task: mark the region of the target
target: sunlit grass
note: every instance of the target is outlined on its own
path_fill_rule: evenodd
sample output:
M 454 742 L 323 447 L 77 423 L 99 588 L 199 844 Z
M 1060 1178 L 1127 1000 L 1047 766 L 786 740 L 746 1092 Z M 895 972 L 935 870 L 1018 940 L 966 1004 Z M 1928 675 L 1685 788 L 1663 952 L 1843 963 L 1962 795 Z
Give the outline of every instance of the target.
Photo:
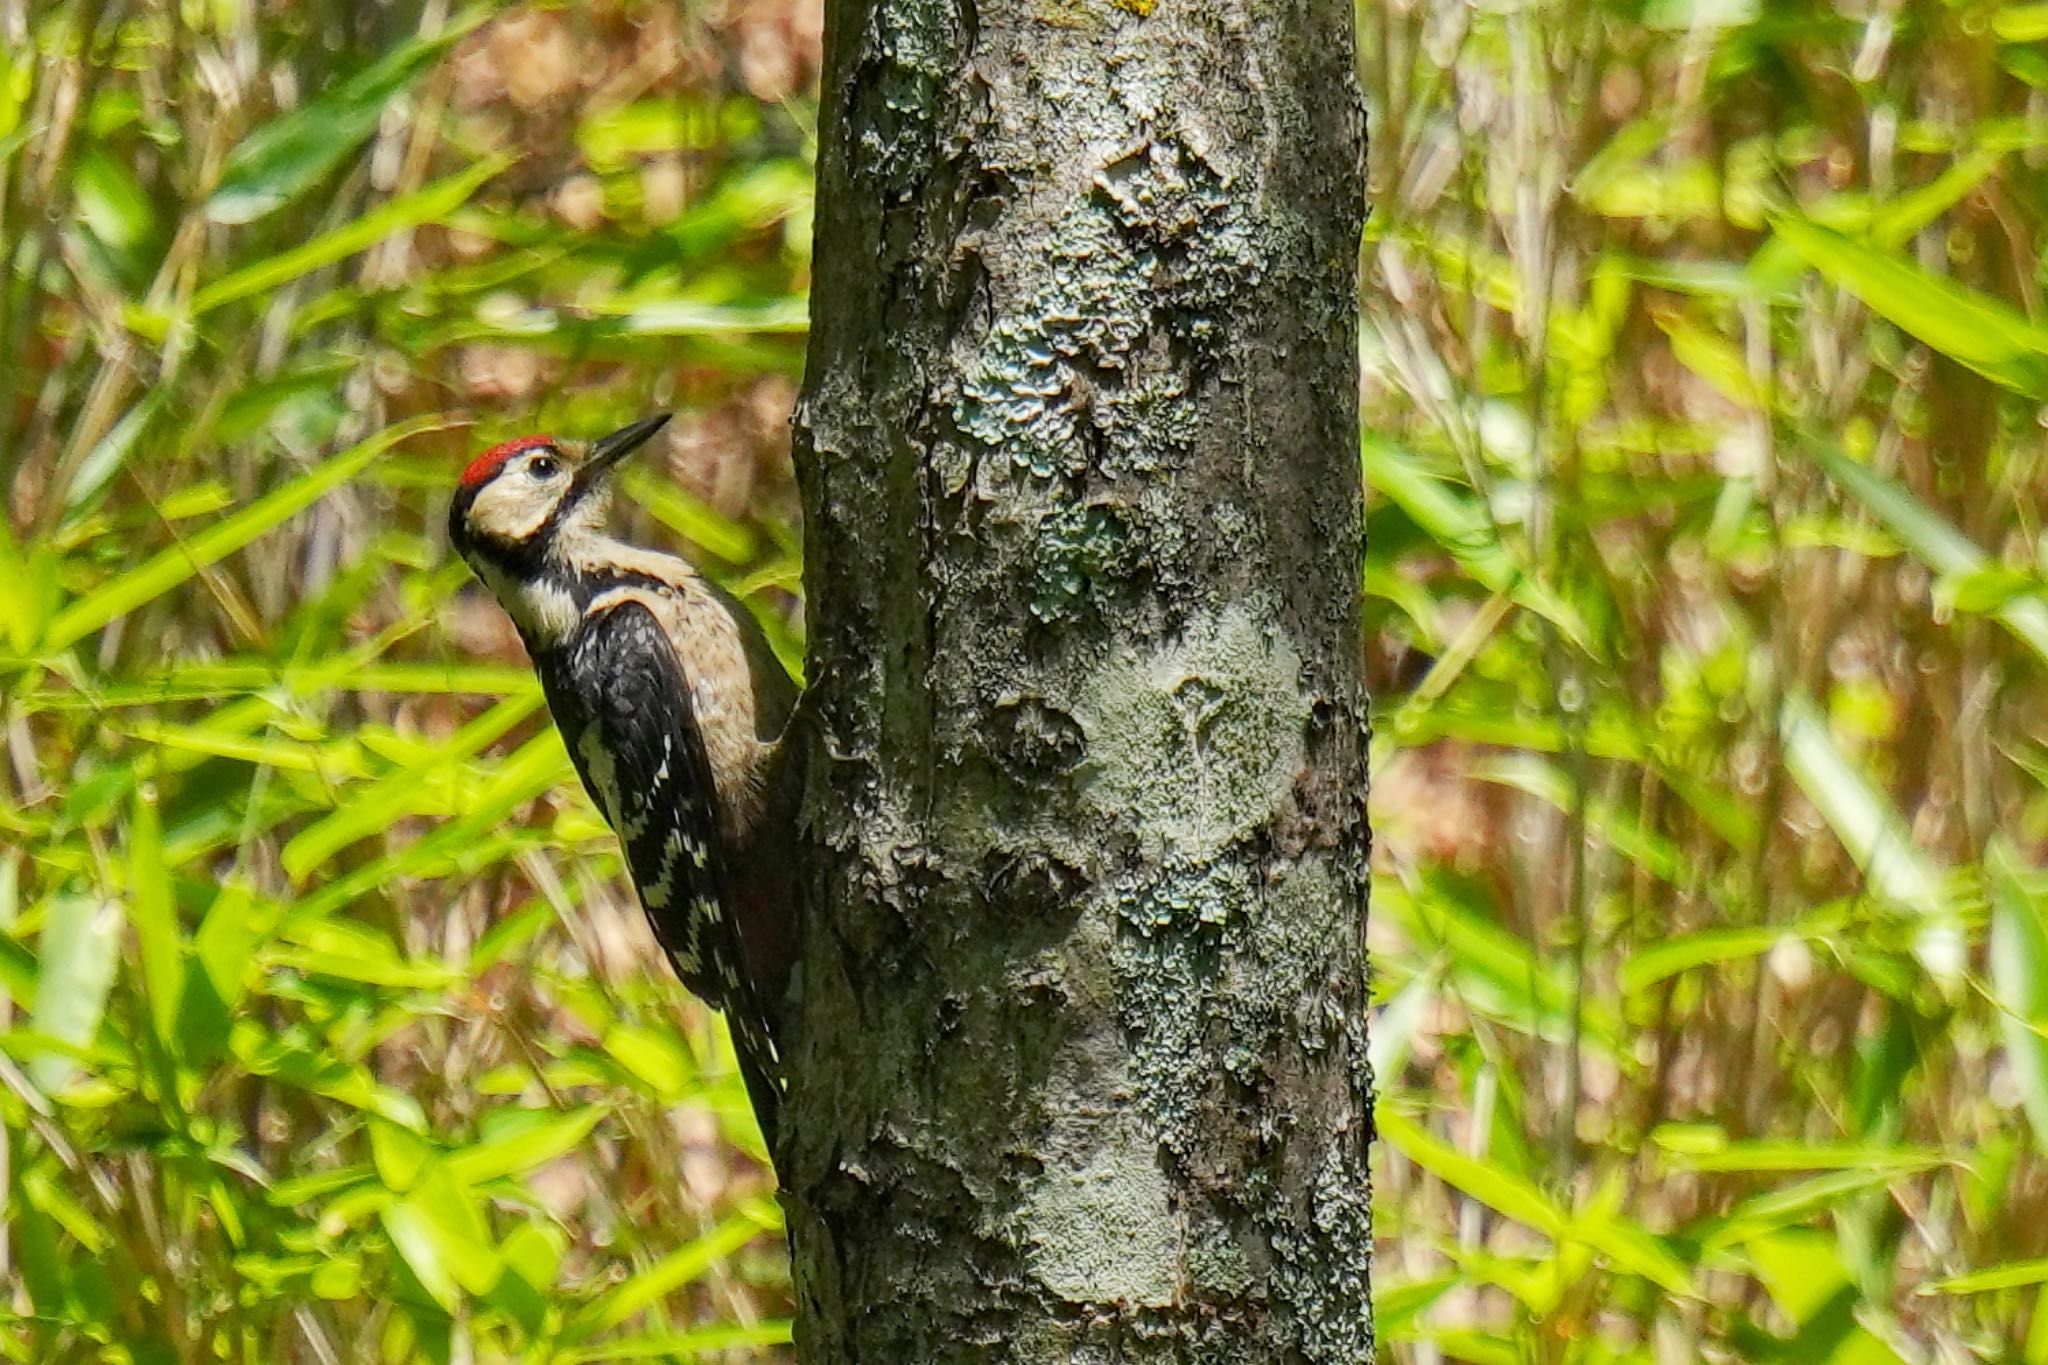
M 793 651 L 794 565 L 785 456 L 758 405 L 788 392 L 802 355 L 807 133 L 777 91 L 736 89 L 699 58 L 735 40 L 661 5 L 574 14 L 484 6 L 443 21 L 396 4 L 374 11 L 385 42 L 329 49 L 276 7 L 125 11 L 39 6 L 0 83 L 0 255 L 13 264 L 0 305 L 1 454 L 11 489 L 0 589 L 0 1103 L 7 1196 L 0 1345 L 12 1360 L 662 1359 L 772 1355 L 789 1334 L 779 1211 L 724 1034 L 670 979 L 618 874 L 614 841 L 584 801 L 514 641 L 440 545 L 446 487 L 475 443 L 530 426 L 599 431 L 659 404 L 684 409 L 683 438 L 637 480 L 642 535 L 684 534 Z M 572 197 L 535 141 L 598 136 L 656 108 L 732 110 L 612 140 Z M 816 61 L 794 28 L 784 42 L 793 80 Z M 339 10 L 299 18 L 318 32 L 355 32 Z M 511 63 L 511 87 L 475 79 Z
M 2042 675 L 2048 629 L 2038 538 L 2048 354 L 2042 307 L 2048 125 L 2033 9 L 1657 13 L 1654 27 L 1555 4 L 1515 12 L 1441 6 L 1362 10 L 1364 74 L 1375 105 L 1375 206 L 1366 246 L 1366 470 L 1375 497 L 1366 578 L 1379 719 L 1375 782 L 1382 1341 L 1415 1361 L 2048 1361 L 2044 1009 Z

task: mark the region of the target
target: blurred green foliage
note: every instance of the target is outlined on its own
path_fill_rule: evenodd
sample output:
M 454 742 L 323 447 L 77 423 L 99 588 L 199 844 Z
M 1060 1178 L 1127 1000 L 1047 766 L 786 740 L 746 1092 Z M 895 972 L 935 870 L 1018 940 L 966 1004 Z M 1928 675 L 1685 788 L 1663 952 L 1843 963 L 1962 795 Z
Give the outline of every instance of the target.
M 2048 480 L 2048 7 L 2033 5 L 1387 5 L 1361 9 L 1361 70 L 1374 116 L 1373 215 L 1365 248 L 1365 470 L 1372 490 L 1367 621 L 1378 718 L 1374 797 L 1381 1334 L 1395 1358 L 1429 1362 L 2048 1362 L 2048 877 L 2043 496 Z
M 453 469 L 479 443 L 531 427 L 592 433 L 664 404 L 686 415 L 628 490 L 634 534 L 681 543 L 759 611 L 793 661 L 798 569 L 784 425 L 802 358 L 817 12 L 775 0 L 536 7 L 29 4 L 0 4 L 0 461 L 10 493 L 0 532 L 0 1166 L 0 1352 L 17 1361 L 621 1360 L 774 1355 L 788 1306 L 776 1211 L 724 1039 L 662 969 L 502 622 L 443 553 L 438 516 Z M 1421 1362 L 2048 1362 L 2048 723 L 2041 493 L 2048 450 L 2048 6 L 1580 5 L 1364 7 L 1360 50 L 1375 134 L 1365 313 L 1368 664 L 1375 682 L 1381 1334 L 1391 1358 Z
M 787 1338 L 787 1274 L 771 1184 L 724 1036 L 660 963 L 618 870 L 614 843 L 576 785 L 515 641 L 443 549 L 441 519 L 453 473 L 477 444 L 532 428 L 592 435 L 663 405 L 687 414 L 632 479 L 634 534 L 688 542 L 708 571 L 743 595 L 793 656 L 797 573 L 785 419 L 802 357 L 816 32 L 798 9 L 641 3 L 572 9 L 229 3 L 0 5 L 0 440 L 9 498 L 0 534 L 0 1174 L 0 1355 L 13 1360 L 203 1361 L 756 1359 Z

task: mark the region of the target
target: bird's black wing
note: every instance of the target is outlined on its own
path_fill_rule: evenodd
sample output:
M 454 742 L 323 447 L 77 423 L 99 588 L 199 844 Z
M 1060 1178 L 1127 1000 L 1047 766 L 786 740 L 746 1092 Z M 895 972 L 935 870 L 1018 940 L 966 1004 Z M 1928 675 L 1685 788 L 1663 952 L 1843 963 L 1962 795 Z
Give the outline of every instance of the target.
M 572 760 L 586 787 L 621 841 L 626 861 L 652 927 L 686 987 L 726 1013 L 761 1125 L 773 1146 L 779 1071 L 777 1053 L 744 963 L 727 887 L 718 795 L 685 674 L 667 635 L 649 608 L 630 600 L 586 618 L 563 647 L 539 664 L 544 690 Z

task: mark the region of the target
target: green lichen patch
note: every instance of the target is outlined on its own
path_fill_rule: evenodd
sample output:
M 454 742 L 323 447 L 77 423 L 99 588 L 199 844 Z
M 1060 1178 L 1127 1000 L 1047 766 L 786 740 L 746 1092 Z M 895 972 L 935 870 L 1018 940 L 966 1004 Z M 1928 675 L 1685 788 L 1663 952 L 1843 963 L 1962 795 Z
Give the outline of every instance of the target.
M 1095 1145 L 1082 1160 L 1034 1187 L 1025 1222 L 1035 1233 L 1028 1259 L 1034 1273 L 1049 1291 L 1069 1303 L 1090 1305 L 1163 1306 L 1173 1302 L 1179 1270 L 1172 1190 L 1161 1168 L 1155 1143 L 1143 1136 L 1142 1125 L 1127 1117 L 1092 1124 Z
M 1284 634 L 1259 624 L 1249 612 L 1233 604 L 1215 619 L 1192 624 L 1177 640 L 1149 652 L 1124 652 L 1094 671 L 1087 693 L 1073 711 L 1087 735 L 1092 775 L 1082 797 L 1106 822 L 1132 830 L 1145 852 L 1197 863 L 1260 827 L 1282 803 L 1303 764 L 1309 709 L 1300 692 L 1300 659 Z
M 1138 558 L 1126 511 L 1112 504 L 1068 505 L 1048 513 L 1038 523 L 1037 549 L 1032 562 L 1033 581 L 1029 604 L 1033 617 L 1045 624 L 1072 623 L 1085 619 L 1089 610 L 1116 600 L 1116 593 L 1101 591 L 1132 573 Z

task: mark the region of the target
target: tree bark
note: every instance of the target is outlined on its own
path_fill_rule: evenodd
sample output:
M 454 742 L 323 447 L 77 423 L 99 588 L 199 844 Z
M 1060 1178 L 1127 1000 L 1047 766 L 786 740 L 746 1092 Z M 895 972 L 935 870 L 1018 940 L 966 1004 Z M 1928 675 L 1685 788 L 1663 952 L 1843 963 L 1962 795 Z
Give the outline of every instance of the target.
M 1362 516 L 1356 425 L 1356 296 L 1364 131 L 1353 66 L 1352 0 L 836 0 L 828 5 L 813 327 L 799 435 L 817 740 L 806 773 L 803 936 L 783 1152 L 803 1360 L 820 1365 L 1089 1361 L 1369 1362 L 1369 1071 L 1365 1054 L 1366 723 L 1359 641 Z

